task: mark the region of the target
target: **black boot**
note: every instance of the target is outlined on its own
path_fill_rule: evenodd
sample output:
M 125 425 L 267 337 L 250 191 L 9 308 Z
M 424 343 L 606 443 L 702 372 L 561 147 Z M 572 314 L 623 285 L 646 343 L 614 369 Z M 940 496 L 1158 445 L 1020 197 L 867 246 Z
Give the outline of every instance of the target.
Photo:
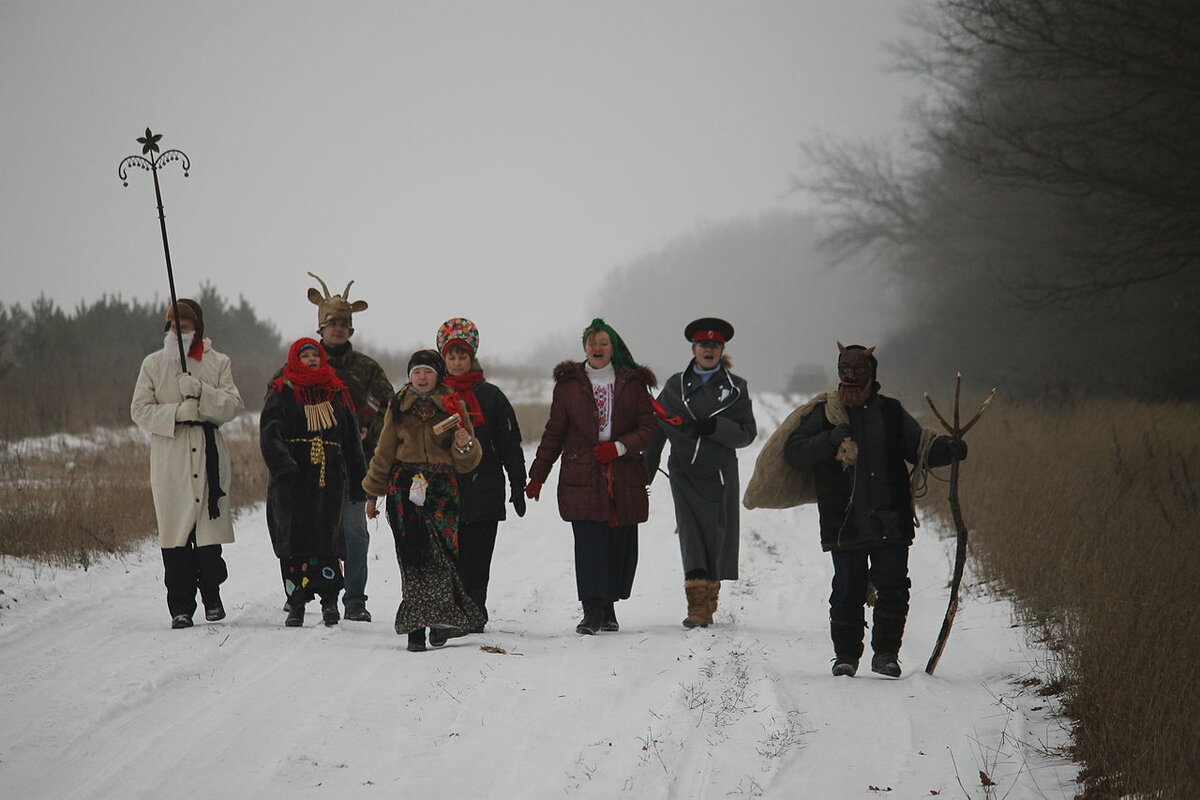
M 322 608 L 322 619 L 325 626 L 330 627 L 338 625 L 340 618 L 336 596 L 332 601 L 328 601 L 322 600 L 321 606 Z
M 285 622 L 285 626 L 290 627 L 299 627 L 303 626 L 305 613 L 306 600 L 293 596 L 289 602 L 289 610 Z
M 872 648 L 875 654 L 872 660 L 872 671 L 891 677 L 900 677 L 901 671 L 898 660 L 898 655 L 901 645 L 909 606 L 907 602 L 891 602 L 881 599 L 876 602 L 873 615 Z
M 617 632 L 620 628 L 618 621 L 615 614 L 615 602 L 609 602 L 604 604 L 604 609 L 602 625 L 602 630 L 606 632 Z
M 408 638 L 407 649 L 411 652 L 426 652 L 425 631 L 423 627 L 408 633 Z
M 582 601 L 584 616 L 576 628 L 576 632 L 582 635 L 595 635 L 603 629 L 604 603 L 598 599 L 590 599 Z
M 863 640 L 865 624 L 865 616 L 863 607 L 841 607 L 835 606 L 830 608 L 830 630 L 835 652 L 832 674 L 836 676 L 855 676 L 864 649 Z

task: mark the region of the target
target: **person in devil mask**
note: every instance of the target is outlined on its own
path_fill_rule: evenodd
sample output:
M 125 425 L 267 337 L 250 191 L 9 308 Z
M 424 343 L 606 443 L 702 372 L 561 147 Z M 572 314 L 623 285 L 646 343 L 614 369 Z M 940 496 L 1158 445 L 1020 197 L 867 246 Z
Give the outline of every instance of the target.
M 897 400 L 880 394 L 874 348 L 839 345 L 838 393 L 823 396 L 787 438 L 783 457 L 791 468 L 812 471 L 815 481 L 822 547 L 832 555 L 834 570 L 830 600 L 831 636 L 835 653 L 832 671 L 835 676 L 854 676 L 864 649 L 865 607 L 869 583 L 876 591 L 872 635 L 872 671 L 886 676 L 900 677 L 899 654 L 909 606 L 908 549 L 914 539 L 915 517 L 909 464 L 914 465 L 913 475 L 927 468 L 942 466 L 967 457 L 966 442 L 922 428 Z

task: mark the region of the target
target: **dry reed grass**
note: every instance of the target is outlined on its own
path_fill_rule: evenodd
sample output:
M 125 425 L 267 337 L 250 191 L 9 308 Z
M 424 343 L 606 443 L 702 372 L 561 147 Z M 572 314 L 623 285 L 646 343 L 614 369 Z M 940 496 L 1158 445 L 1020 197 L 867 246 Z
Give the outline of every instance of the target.
M 1200 693 L 1195 689 L 1194 670 L 1200 663 L 1200 604 L 1195 587 L 1200 571 L 1200 504 L 1194 480 L 1200 476 L 1200 409 L 1195 405 L 1098 400 L 1060 405 L 997 406 L 969 436 L 972 450 L 961 476 L 964 512 L 983 579 L 998 579 L 1030 617 L 1065 642 L 1065 707 L 1075 722 L 1076 755 L 1084 764 L 1088 798 L 1108 798 L 1134 791 L 1165 799 L 1200 798 Z
M 0 449 L 0 554 L 60 564 L 89 566 L 98 554 L 119 554 L 128 552 L 156 532 L 156 524 L 149 484 L 149 444 L 140 436 L 98 436 L 98 446 L 22 450 L 14 448 Z M 225 426 L 234 472 L 231 502 L 235 511 L 265 499 L 266 475 L 258 445 L 257 427 L 247 417 Z
M 549 416 L 549 404 L 540 402 L 519 402 L 512 405 L 522 436 L 523 445 L 535 444 L 540 440 Z

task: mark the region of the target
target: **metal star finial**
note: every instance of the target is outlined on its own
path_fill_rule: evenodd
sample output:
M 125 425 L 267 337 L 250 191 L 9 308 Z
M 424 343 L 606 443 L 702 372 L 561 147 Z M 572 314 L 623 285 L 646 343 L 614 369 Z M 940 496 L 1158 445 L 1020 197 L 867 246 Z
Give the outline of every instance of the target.
M 146 127 L 145 137 L 140 137 L 136 140 L 143 145 L 142 151 L 143 155 L 152 152 L 159 152 L 159 148 L 157 142 L 162 138 L 162 134 L 153 134 L 150 128 Z

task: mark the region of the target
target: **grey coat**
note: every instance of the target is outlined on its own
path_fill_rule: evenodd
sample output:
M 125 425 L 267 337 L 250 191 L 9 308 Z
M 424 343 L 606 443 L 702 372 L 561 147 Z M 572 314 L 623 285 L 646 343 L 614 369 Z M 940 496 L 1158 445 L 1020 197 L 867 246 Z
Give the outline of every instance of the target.
M 666 443 L 670 442 L 668 468 L 685 574 L 698 569 L 705 569 L 709 580 L 732 580 L 738 578 L 739 532 L 739 479 L 736 449 L 749 445 L 757 435 L 751 400 L 745 380 L 722 368 L 705 383 L 693 370 L 694 360 L 683 372 L 673 375 L 665 384 L 658 398 L 669 416 L 681 416 L 684 424 L 676 426 L 661 421 L 659 441 L 646 454 L 652 481 Z M 715 428 L 707 436 L 698 432 L 695 425 L 709 418 L 715 419 Z

